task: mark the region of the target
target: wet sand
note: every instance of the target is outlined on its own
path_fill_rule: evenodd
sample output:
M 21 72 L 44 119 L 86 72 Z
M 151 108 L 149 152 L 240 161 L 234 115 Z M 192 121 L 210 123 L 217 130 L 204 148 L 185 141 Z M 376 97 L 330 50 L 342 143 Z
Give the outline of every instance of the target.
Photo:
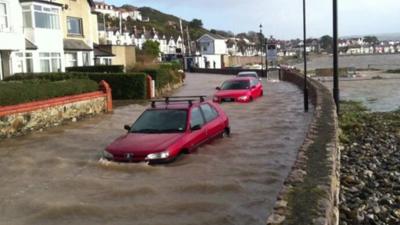
M 93 118 L 21 137 L 0 141 L 0 225 L 92 224 L 181 225 L 191 225 L 210 224 L 216 225 L 241 224 L 263 224 L 271 211 L 280 188 L 295 159 L 297 151 L 304 139 L 312 114 L 303 112 L 302 94 L 298 88 L 286 82 L 270 83 L 263 81 L 265 85 L 265 96 L 249 104 L 224 104 L 223 107 L 231 118 L 232 136 L 226 139 L 219 139 L 198 149 L 195 153 L 186 156 L 171 164 L 156 166 L 149 166 L 143 163 L 135 164 L 119 164 L 99 160 L 101 151 L 114 139 L 124 133 L 123 125 L 133 122 L 147 106 L 129 105 L 116 108 L 113 114 L 101 115 Z M 188 74 L 185 86 L 174 94 L 179 95 L 210 94 L 227 76 L 218 75 Z

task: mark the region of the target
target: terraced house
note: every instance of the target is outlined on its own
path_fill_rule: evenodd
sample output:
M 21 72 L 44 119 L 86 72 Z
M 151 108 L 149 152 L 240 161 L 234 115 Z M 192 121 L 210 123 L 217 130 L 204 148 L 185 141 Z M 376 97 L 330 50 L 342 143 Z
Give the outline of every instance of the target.
M 19 51 L 13 52 L 11 55 L 12 66 L 10 74 L 24 72 L 52 72 L 65 71 L 65 67 L 76 66 L 94 65 L 94 56 L 93 49 L 94 43 L 98 43 L 97 32 L 97 19 L 96 15 L 92 14 L 91 8 L 93 4 L 92 0 L 19 0 L 22 9 L 22 13 L 17 13 L 23 21 L 23 33 L 25 37 L 25 46 Z
M 12 52 L 23 50 L 25 46 L 22 25 L 22 16 L 21 8 L 19 4 L 16 0 L 0 0 L 0 80 L 12 73 L 12 67 L 11 56 Z

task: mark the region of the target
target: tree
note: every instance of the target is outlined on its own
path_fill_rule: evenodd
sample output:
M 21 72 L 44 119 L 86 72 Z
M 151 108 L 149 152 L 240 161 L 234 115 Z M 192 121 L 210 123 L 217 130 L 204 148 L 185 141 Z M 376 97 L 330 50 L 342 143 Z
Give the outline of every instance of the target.
M 365 36 L 364 39 L 365 42 L 373 45 L 379 43 L 379 41 L 377 37 L 375 36 Z
M 202 20 L 198 19 L 193 19 L 190 23 L 189 21 L 189 26 L 192 28 L 202 28 L 203 26 Z
M 320 43 L 321 48 L 327 51 L 328 52 L 332 52 L 333 38 L 331 36 L 327 35 L 323 36 L 322 36 L 319 41 Z
M 147 56 L 154 60 L 154 59 L 158 57 L 160 53 L 160 46 L 159 42 L 150 40 L 147 40 L 147 41 L 143 43 L 142 49 L 142 53 Z

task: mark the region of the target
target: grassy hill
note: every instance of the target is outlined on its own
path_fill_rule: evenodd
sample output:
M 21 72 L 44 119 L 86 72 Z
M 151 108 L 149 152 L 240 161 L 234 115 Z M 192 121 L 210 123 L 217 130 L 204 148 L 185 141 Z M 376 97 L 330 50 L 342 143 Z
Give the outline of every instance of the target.
M 128 20 L 123 22 L 123 27 L 126 27 L 128 31 L 133 31 L 133 27 L 136 26 L 138 30 L 142 30 L 144 26 L 148 32 L 154 28 L 155 28 L 159 35 L 160 36 L 164 35 L 168 38 L 172 37 L 176 38 L 181 34 L 180 29 L 179 18 L 173 15 L 167 14 L 164 13 L 149 7 L 143 7 L 138 9 L 141 11 L 143 18 L 148 17 L 151 21 L 147 22 Z M 188 21 L 182 20 L 185 38 L 186 38 L 186 29 L 187 25 L 189 28 L 190 40 L 196 40 L 205 33 L 209 33 L 209 31 L 200 26 L 196 26 Z M 107 23 L 114 29 L 118 29 L 119 25 L 119 21 L 118 18 L 107 18 Z M 122 8 L 129 9 L 136 8 L 131 5 L 123 5 Z

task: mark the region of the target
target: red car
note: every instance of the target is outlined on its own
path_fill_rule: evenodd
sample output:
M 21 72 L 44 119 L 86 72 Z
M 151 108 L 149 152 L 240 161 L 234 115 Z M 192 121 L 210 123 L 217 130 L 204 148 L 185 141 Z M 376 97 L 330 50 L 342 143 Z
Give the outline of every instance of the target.
M 188 97 L 168 97 L 164 100 L 160 101 L 152 101 L 152 105 L 150 109 L 145 110 L 132 126 L 124 125 L 128 133 L 118 138 L 103 151 L 103 157 L 109 160 L 124 162 L 133 162 L 146 161 L 151 163 L 166 162 L 172 161 L 181 154 L 190 152 L 200 145 L 216 137 L 230 135 L 229 119 L 223 110 L 213 102 L 205 101 L 204 96 Z
M 263 86 L 259 79 L 252 77 L 236 77 L 238 78 L 228 80 L 223 83 L 221 87 L 217 87 L 218 91 L 214 94 L 213 101 L 216 102 L 249 102 L 263 95 Z

